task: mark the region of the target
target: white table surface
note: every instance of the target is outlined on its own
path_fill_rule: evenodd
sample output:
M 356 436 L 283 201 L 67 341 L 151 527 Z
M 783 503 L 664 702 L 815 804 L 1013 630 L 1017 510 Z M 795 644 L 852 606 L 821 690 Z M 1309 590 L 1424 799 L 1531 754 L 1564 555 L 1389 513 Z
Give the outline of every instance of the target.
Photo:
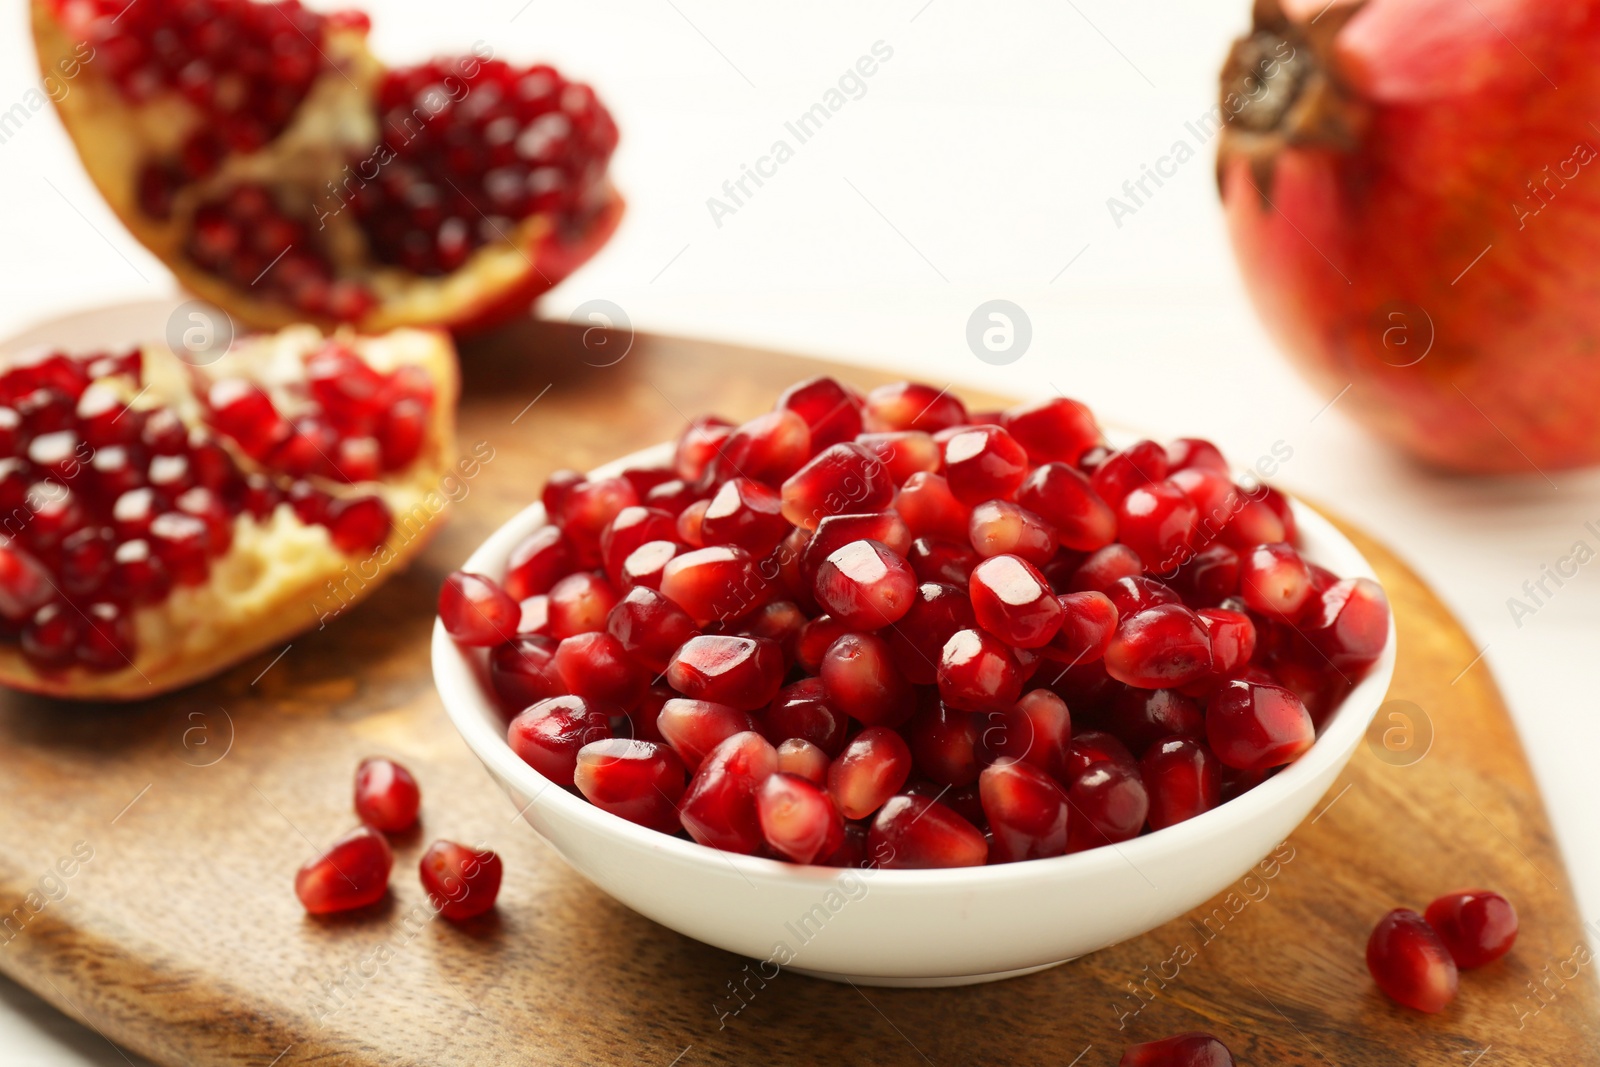
M 1294 449 L 1278 483 L 1332 504 L 1398 549 L 1466 622 L 1512 704 L 1588 919 L 1600 919 L 1599 777 L 1591 765 L 1600 741 L 1597 575 L 1586 568 L 1535 615 L 1514 626 L 1506 600 L 1586 534 L 1583 523 L 1600 517 L 1600 477 L 1585 473 L 1474 482 L 1425 474 L 1372 441 L 1288 369 L 1261 331 L 1242 293 L 1221 226 L 1208 144 L 1119 228 L 1105 201 L 1172 146 L 1213 102 L 1217 66 L 1250 7 L 1244 0 L 974 4 L 948 0 L 753 6 L 721 0 L 614 0 L 594 5 L 538 0 L 454 0 L 446 6 L 373 3 L 378 48 L 398 60 L 489 41 L 508 60 L 548 59 L 601 87 L 624 132 L 614 171 L 630 202 L 626 223 L 601 258 L 546 298 L 546 314 L 563 316 L 589 298 L 615 301 L 639 328 L 768 345 L 1028 396 L 1060 390 L 1091 403 L 1105 420 L 1211 437 L 1245 460 L 1284 440 Z M 30 117 L 0 148 L 0 334 L 81 306 L 159 296 L 172 290 L 171 276 L 123 231 L 94 193 L 49 109 Z M 123 1064 L 123 1053 L 0 978 L 0 1064 Z M 880 40 L 894 50 L 865 88 L 719 227 L 706 204 Z M 1033 345 L 1017 363 L 995 368 L 977 360 L 964 342 L 967 317 L 980 302 L 999 297 L 1018 303 L 1032 319 Z M 36 85 L 21 2 L 9 2 L 0 25 L 0 111 Z M 1447 730 L 1448 708 L 1426 709 Z

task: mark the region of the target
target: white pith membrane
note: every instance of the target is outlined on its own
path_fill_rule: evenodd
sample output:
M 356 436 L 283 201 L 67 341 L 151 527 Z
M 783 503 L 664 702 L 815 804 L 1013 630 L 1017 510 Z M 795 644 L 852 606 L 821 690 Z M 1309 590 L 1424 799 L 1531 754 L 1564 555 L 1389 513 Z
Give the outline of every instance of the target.
M 304 479 L 334 497 L 378 496 L 390 510 L 391 528 L 386 542 L 371 553 L 347 555 L 334 546 L 328 527 L 304 523 L 285 500 L 262 521 L 244 510 L 234 520 L 232 545 L 225 554 L 212 558 L 206 582 L 194 586 L 175 584 L 164 601 L 131 609 L 136 651 L 131 664 L 117 671 L 93 671 L 77 665 L 58 671 L 39 671 L 14 644 L 0 645 L 0 684 L 49 695 L 83 699 L 140 700 L 197 681 L 343 612 L 405 566 L 443 522 L 439 478 L 455 458 L 454 420 L 457 380 L 454 349 L 445 333 L 405 328 L 380 336 L 360 336 L 346 329 L 333 335 L 382 373 L 408 363 L 423 367 L 436 388 L 428 433 L 414 462 L 377 480 L 347 484 L 316 476 Z M 305 357 L 329 340 L 315 326 L 299 325 L 276 333 L 242 338 L 217 362 L 196 370 L 162 344 L 143 346 L 143 389 L 125 378 L 117 379 L 132 409 L 170 408 L 190 427 L 205 424 L 197 384 L 227 377 L 244 377 L 259 382 L 286 418 L 311 404 L 305 396 L 291 391 L 287 383 L 305 380 Z M 273 473 L 250 459 L 227 437 L 214 434 L 243 472 Z M 293 479 L 274 473 L 282 488 Z
M 377 303 L 354 326 L 375 334 L 402 326 L 459 325 L 529 288 L 542 291 L 549 283 L 538 265 L 541 248 L 553 234 L 553 219 L 540 213 L 524 217 L 501 240 L 475 249 L 459 269 L 442 276 L 422 276 L 368 258 L 364 236 L 339 185 L 349 178 L 349 160 L 371 158 L 381 140 L 372 100 L 385 67 L 368 51 L 365 31 L 329 24 L 321 49 L 330 64 L 320 71 L 288 128 L 254 153 L 227 152 L 215 173 L 183 186 L 175 196 L 170 219 L 160 220 L 143 213 L 138 201 L 137 178 L 146 161 L 171 158 L 189 135 L 209 121 L 201 110 L 170 88 L 133 107 L 110 80 L 96 73 L 93 61 L 75 60 L 80 46 L 53 17 L 49 0 L 32 0 L 33 32 L 42 70 L 48 75 L 75 61 L 79 72 L 55 105 L 93 182 L 126 227 L 176 274 L 186 287 L 253 327 L 274 329 L 307 320 L 332 329 L 338 321 L 313 315 L 212 274 L 189 259 L 183 248 L 196 207 L 243 183 L 260 183 L 276 191 L 279 207 L 301 218 L 322 241 L 336 280 L 354 280 L 368 287 Z M 608 182 L 592 190 L 597 207 L 616 199 Z

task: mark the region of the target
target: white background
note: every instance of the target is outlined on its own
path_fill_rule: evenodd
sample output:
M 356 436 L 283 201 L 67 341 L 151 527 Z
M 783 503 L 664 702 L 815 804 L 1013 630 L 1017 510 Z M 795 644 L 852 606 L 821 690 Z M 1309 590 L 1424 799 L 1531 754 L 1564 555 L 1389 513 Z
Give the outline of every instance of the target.
M 1596 578 L 1587 569 L 1518 629 L 1505 602 L 1600 520 L 1600 480 L 1589 474 L 1471 482 L 1421 472 L 1376 444 L 1289 371 L 1260 330 L 1238 284 L 1216 202 L 1210 144 L 1118 228 L 1105 201 L 1163 154 L 1214 101 L 1216 68 L 1247 17 L 1247 0 L 1017 2 L 999 6 L 954 0 L 758 5 L 719 0 L 635 0 L 577 3 L 525 0 L 452 0 L 448 5 L 373 4 L 376 48 L 398 61 L 487 41 L 507 60 L 548 59 L 600 88 L 624 131 L 613 172 L 631 202 L 625 226 L 600 258 L 546 299 L 546 314 L 561 316 L 591 297 L 616 301 L 642 329 L 757 343 L 1027 396 L 1060 390 L 1090 402 L 1106 420 L 1213 438 L 1246 462 L 1283 440 L 1295 450 L 1279 483 L 1332 504 L 1401 551 L 1465 620 L 1510 699 L 1578 887 L 1585 919 L 1600 919 L 1600 856 L 1593 839 L 1600 784 L 1592 764 L 1600 739 Z M 163 295 L 170 276 L 122 231 L 91 189 L 52 113 L 45 109 L 0 148 L 0 334 L 81 306 Z M 851 101 L 737 212 L 715 225 L 706 204 L 881 39 L 894 53 Z M 0 979 L 0 1064 L 125 1063 L 109 1044 Z M 1022 305 L 1033 321 L 1033 346 L 1019 362 L 998 369 L 977 361 L 964 343 L 966 318 L 980 302 L 999 296 Z M 10 0 L 0 26 L 0 111 L 36 84 L 20 2 Z

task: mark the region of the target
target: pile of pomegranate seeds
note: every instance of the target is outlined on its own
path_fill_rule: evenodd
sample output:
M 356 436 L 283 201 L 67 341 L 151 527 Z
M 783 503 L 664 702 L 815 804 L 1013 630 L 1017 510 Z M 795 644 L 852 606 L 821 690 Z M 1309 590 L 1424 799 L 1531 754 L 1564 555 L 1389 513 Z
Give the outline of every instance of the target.
M 316 475 L 346 482 L 370 481 L 413 461 L 421 447 L 433 403 L 432 384 L 413 367 L 382 375 L 335 341 L 308 354 L 301 384 L 304 413 L 286 419 L 260 387 L 237 377 L 216 380 L 202 399 L 207 425 L 189 425 L 171 406 L 130 406 L 147 385 L 140 351 L 75 355 L 44 350 L 11 363 L 0 375 L 0 639 L 16 641 L 35 669 L 52 672 L 76 665 L 96 672 L 124 669 L 136 655 L 133 611 L 165 602 L 175 589 L 206 584 L 216 561 L 230 551 L 241 515 L 264 522 L 285 501 L 304 523 L 326 526 L 337 549 L 350 555 L 369 553 L 383 544 L 390 531 L 390 513 L 379 496 L 330 494 L 305 478 Z
M 828 377 L 789 388 L 773 411 L 739 425 L 703 416 L 684 430 L 670 464 L 595 478 L 558 471 L 542 493 L 549 522 L 513 549 L 502 581 L 458 572 L 440 595 L 440 619 L 457 643 L 488 649 L 488 675 L 516 752 L 544 775 L 625 819 L 722 849 L 816 864 L 939 867 L 1018 861 L 1095 848 L 1190 819 L 1251 788 L 1310 748 L 1318 729 L 1386 646 L 1389 609 L 1376 582 L 1338 577 L 1299 556 L 1293 511 L 1278 492 L 1236 486 L 1218 449 L 1198 439 L 1109 449 L 1087 408 L 1064 398 L 973 416 L 950 394 L 909 382 L 861 394 Z
M 1202 1032 L 1189 1032 L 1168 1038 L 1127 1047 L 1119 1061 L 1119 1067 L 1234 1067 L 1234 1060 L 1230 1051 L 1215 1036 Z
M 1519 932 L 1516 910 L 1501 894 L 1483 890 L 1465 890 L 1441 896 L 1428 906 L 1425 916 L 1408 909 L 1395 909 L 1383 917 L 1372 932 L 1366 950 L 1367 967 L 1380 989 L 1397 1003 L 1428 1013 L 1440 1012 L 1454 999 L 1458 988 L 1460 971 L 1485 966 L 1509 952 Z
M 417 781 L 405 767 L 387 758 L 371 758 L 359 764 L 355 782 L 355 808 L 363 823 L 299 870 L 295 882 L 296 893 L 308 913 L 318 915 L 355 910 L 376 903 L 387 894 L 394 857 L 386 835 L 405 831 L 416 825 L 421 799 Z M 457 923 L 480 915 L 494 907 L 503 875 L 503 863 L 494 851 L 474 849 L 441 839 L 428 847 L 418 864 L 421 884 L 437 914 Z

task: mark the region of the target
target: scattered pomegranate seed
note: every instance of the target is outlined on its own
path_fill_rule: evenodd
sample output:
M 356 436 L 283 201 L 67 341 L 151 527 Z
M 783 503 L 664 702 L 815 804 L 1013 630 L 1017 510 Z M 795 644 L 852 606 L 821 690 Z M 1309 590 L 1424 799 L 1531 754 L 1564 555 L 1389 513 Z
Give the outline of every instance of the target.
M 1235 1062 L 1230 1051 L 1215 1036 L 1202 1032 L 1189 1032 L 1156 1041 L 1127 1046 L 1119 1062 L 1119 1067 L 1234 1067 Z
M 359 765 L 355 782 L 355 810 L 364 823 L 386 833 L 405 831 L 416 823 L 420 806 L 420 790 L 413 776 L 405 767 L 389 759 L 380 757 L 366 759 Z
M 503 876 L 503 863 L 494 851 L 470 849 L 457 843 L 441 840 L 433 843 L 421 857 L 419 868 L 422 885 L 432 904 L 445 919 L 457 922 L 469 920 L 494 907 Z
M 1057 397 L 1035 403 L 1018 406 L 1002 413 L 1000 424 L 1025 448 L 1032 462 L 1043 465 L 1057 460 L 1073 465 L 1086 450 L 1100 442 L 1101 432 L 1092 413 L 1085 405 L 1071 399 Z
M 365 907 L 375 903 L 387 893 L 389 876 L 393 865 L 393 855 L 382 833 L 364 824 L 338 840 L 323 853 L 299 869 L 295 881 L 296 894 L 308 913 L 318 915 L 335 913 Z
M 1048 644 L 1056 635 L 1062 625 L 1064 609 L 1049 583 L 1034 566 L 1017 555 L 998 555 L 985 560 L 973 569 L 969 582 L 969 593 L 975 618 L 983 629 L 1016 647 L 1037 648 Z
M 1439 897 L 1426 908 L 1425 919 L 1446 946 L 1459 969 L 1474 969 L 1495 961 L 1509 952 L 1515 942 L 1519 929 L 1516 911 L 1507 899 L 1497 892 L 1476 889 L 1455 892 Z
M 956 542 L 964 541 L 969 536 L 970 508 L 955 497 L 944 477 L 938 473 L 916 472 L 904 481 L 894 498 L 894 508 L 915 537 L 940 539 Z
M 1441 1011 L 1455 998 L 1459 980 L 1457 966 L 1444 942 L 1423 917 L 1408 909 L 1395 909 L 1383 917 L 1375 927 L 1367 945 L 1366 958 L 1369 971 L 1381 990 L 1398 1003 L 1429 1014 Z

